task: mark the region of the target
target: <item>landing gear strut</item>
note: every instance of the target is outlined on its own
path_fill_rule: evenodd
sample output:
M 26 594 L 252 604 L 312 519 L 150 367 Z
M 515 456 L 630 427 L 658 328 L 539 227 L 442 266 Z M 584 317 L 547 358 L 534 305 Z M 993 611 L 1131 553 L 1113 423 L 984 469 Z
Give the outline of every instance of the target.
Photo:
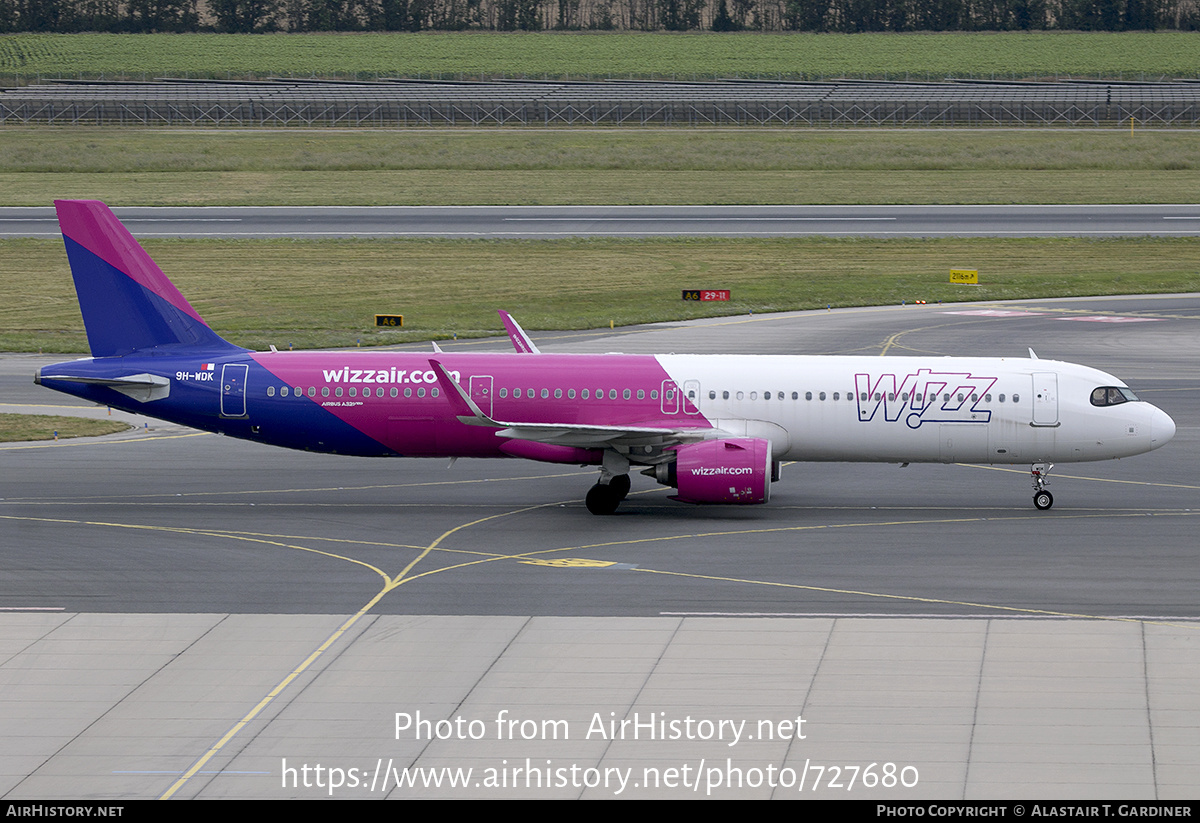
M 1053 464 L 1041 463 L 1034 463 L 1031 468 L 1031 474 L 1034 493 L 1033 501 L 1036 509 L 1044 511 L 1051 508 L 1053 504 L 1053 495 L 1044 488 L 1048 481 L 1048 477 L 1054 466 Z

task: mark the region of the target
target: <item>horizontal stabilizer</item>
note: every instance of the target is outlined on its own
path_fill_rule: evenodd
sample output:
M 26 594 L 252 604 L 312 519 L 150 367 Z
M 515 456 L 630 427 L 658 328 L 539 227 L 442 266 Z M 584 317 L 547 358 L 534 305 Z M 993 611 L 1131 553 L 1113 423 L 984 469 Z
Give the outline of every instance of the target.
M 141 403 L 164 399 L 170 395 L 170 381 L 164 377 L 147 373 L 111 378 L 106 378 L 64 375 L 43 375 L 39 373 L 35 381 L 40 384 L 45 380 L 77 383 L 109 387 Z

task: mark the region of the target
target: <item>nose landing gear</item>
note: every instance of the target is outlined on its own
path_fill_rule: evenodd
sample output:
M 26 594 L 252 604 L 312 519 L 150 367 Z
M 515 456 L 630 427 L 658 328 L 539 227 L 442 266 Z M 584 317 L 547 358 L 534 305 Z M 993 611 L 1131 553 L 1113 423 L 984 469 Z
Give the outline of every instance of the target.
M 1036 509 L 1043 511 L 1050 509 L 1053 504 L 1053 495 L 1045 489 L 1049 475 L 1055 465 L 1046 463 L 1034 463 L 1031 468 L 1031 474 L 1034 493 L 1033 501 Z

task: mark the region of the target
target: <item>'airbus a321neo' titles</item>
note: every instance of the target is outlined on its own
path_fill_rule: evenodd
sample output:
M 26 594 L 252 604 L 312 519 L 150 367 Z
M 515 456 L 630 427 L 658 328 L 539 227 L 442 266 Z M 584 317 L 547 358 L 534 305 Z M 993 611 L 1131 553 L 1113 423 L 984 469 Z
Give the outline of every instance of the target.
M 673 499 L 698 504 L 766 503 L 784 460 L 1031 464 L 1035 507 L 1048 510 L 1054 501 L 1044 483 L 1055 462 L 1108 460 L 1147 452 L 1168 442 L 1176 432 L 1172 419 L 1111 375 L 1082 365 L 1030 358 L 561 354 L 541 353 L 511 316 L 501 313 L 516 353 L 307 352 L 253 352 L 226 342 L 211 329 L 103 203 L 92 201 L 55 201 L 92 356 L 44 367 L 35 378 L 43 386 L 122 409 L 237 438 L 310 451 L 378 457 L 506 457 L 599 467 L 599 479 L 585 497 L 593 514 L 612 514 L 629 491 L 632 469 L 678 490 Z

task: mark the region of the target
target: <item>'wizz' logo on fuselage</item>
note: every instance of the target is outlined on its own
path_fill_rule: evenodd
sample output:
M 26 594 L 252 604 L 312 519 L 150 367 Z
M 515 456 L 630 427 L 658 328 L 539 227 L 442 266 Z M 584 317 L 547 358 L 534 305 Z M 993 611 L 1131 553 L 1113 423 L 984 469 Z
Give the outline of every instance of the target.
M 985 396 L 996 382 L 998 378 L 975 376 L 969 373 L 942 373 L 920 368 L 915 374 L 908 374 L 901 377 L 895 374 L 855 374 L 856 398 L 859 422 L 873 421 L 882 407 L 884 421 L 895 422 L 901 419 L 911 428 L 916 429 L 926 422 L 965 422 L 988 423 L 992 412 L 978 407 L 980 402 L 985 402 Z

